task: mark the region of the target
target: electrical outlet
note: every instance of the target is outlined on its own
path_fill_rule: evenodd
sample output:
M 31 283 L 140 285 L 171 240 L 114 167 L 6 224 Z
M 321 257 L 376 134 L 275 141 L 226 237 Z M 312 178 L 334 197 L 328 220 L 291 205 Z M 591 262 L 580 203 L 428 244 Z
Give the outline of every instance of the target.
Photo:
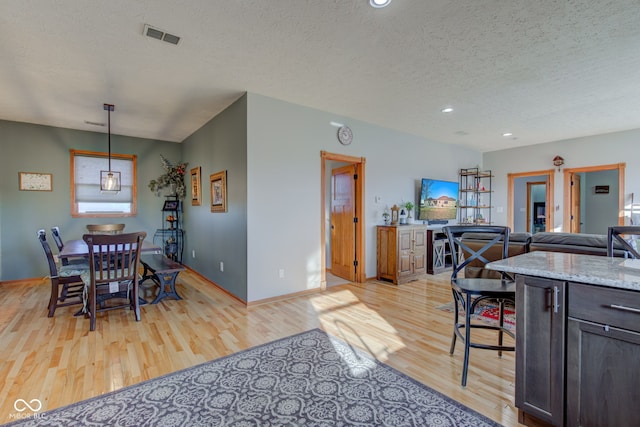
M 224 264 L 221 260 L 220 265 L 220 271 L 223 272 L 224 270 Z
M 196 258 L 196 254 L 195 250 L 196 249 L 192 250 L 192 258 Z
M 284 278 L 285 274 L 285 270 L 281 268 L 280 270 L 279 268 L 279 278 L 282 279 Z

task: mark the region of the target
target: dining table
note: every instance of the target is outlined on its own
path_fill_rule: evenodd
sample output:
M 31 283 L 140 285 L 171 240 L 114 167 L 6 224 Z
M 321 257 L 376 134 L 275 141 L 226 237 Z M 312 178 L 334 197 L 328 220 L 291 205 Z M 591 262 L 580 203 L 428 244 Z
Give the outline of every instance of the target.
M 73 239 L 65 242 L 63 247 L 57 256 L 60 258 L 75 258 L 88 256 L 89 252 L 89 249 L 85 241 L 81 239 Z M 149 241 L 143 240 L 142 244 L 141 253 L 150 254 L 162 254 L 162 247 L 158 246 Z

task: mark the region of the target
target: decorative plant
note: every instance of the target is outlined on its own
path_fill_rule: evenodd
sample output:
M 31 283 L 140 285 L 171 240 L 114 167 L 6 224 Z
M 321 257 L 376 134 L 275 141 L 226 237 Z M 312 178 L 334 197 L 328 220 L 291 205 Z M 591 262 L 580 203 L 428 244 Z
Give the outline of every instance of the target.
M 410 201 L 408 201 L 403 205 L 407 210 L 409 214 L 410 217 L 412 212 L 413 212 L 414 204 L 414 203 Z
M 186 195 L 186 189 L 184 181 L 184 177 L 186 173 L 187 162 L 179 163 L 175 166 L 162 155 L 160 155 L 163 169 L 167 172 L 156 179 L 150 181 L 149 186 L 150 190 L 158 195 L 160 190 L 166 187 L 170 187 L 172 184 L 175 185 L 175 191 L 177 196 L 181 201 Z

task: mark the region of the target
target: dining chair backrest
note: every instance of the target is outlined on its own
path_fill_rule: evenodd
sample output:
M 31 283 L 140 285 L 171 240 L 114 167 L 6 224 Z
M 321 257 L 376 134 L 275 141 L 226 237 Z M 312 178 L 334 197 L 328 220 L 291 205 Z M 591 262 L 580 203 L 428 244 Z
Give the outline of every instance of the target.
M 58 249 L 58 252 L 62 250 L 64 246 L 62 239 L 60 235 L 60 231 L 58 226 L 55 226 L 51 228 L 51 230 L 53 239 Z
M 138 291 L 139 276 L 138 271 L 142 243 L 146 235 L 144 231 L 124 234 L 83 234 L 83 239 L 87 245 L 89 253 L 90 267 L 87 283 L 88 289 L 85 310 L 90 319 L 90 331 L 94 331 L 96 327 L 96 312 L 129 307 L 134 311 L 136 321 L 140 321 L 140 313 Z M 111 297 L 118 298 L 123 294 L 128 302 L 114 306 L 103 306 L 104 297 L 99 304 L 97 300 L 103 296 L 107 299 Z
M 48 308 L 48 317 L 53 317 L 55 312 L 56 308 L 65 306 L 82 304 L 82 296 L 84 289 L 84 284 L 80 275 L 81 271 L 74 268 L 70 268 L 63 266 L 59 271 L 49 244 L 46 239 L 46 233 L 44 229 L 37 230 L 38 239 L 45 253 L 49 270 L 49 276 L 51 283 L 51 290 Z
M 54 277 L 54 278 L 58 276 L 58 272 L 56 263 L 50 246 L 46 239 L 46 233 L 44 229 L 37 230 L 37 237 L 41 244 L 46 256 L 48 264 L 49 272 L 50 277 Z
M 125 227 L 125 224 L 88 224 L 86 227 L 88 232 L 94 234 L 118 234 L 122 233 Z
M 508 256 L 510 229 L 503 226 L 481 225 L 473 226 L 460 225 L 462 226 L 445 226 L 443 229 L 448 239 L 452 255 L 452 278 L 455 279 L 460 272 L 464 270 L 467 266 L 472 266 L 476 268 L 481 268 L 486 264 L 492 261 L 507 258 Z M 469 237 L 473 237 L 474 234 L 481 235 L 485 238 L 480 245 L 471 244 Z
M 136 233 L 118 234 L 87 234 L 83 235 L 83 239 L 88 246 L 90 263 L 91 273 L 91 279 L 95 278 L 96 285 L 107 284 L 114 281 L 123 281 L 137 279 L 138 268 L 139 264 L 139 254 L 142 248 L 143 239 L 147 236 L 145 232 L 134 232 Z
M 640 240 L 640 226 L 612 226 L 608 228 L 607 243 L 607 256 L 611 257 L 614 256 L 614 248 L 616 251 L 619 245 L 625 254 L 625 258 L 631 258 L 640 259 L 640 248 L 637 244 Z

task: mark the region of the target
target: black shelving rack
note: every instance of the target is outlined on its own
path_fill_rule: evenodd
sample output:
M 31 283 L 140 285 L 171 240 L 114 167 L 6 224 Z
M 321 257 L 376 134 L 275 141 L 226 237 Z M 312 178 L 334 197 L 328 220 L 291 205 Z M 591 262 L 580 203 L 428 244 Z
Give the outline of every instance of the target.
M 182 226 L 182 220 L 181 216 L 182 210 L 182 201 L 176 196 L 165 196 L 165 201 L 161 211 L 162 217 L 161 228 L 156 229 L 153 240 L 154 244 L 162 247 L 166 256 L 171 259 L 182 264 L 184 247 L 184 232 Z

